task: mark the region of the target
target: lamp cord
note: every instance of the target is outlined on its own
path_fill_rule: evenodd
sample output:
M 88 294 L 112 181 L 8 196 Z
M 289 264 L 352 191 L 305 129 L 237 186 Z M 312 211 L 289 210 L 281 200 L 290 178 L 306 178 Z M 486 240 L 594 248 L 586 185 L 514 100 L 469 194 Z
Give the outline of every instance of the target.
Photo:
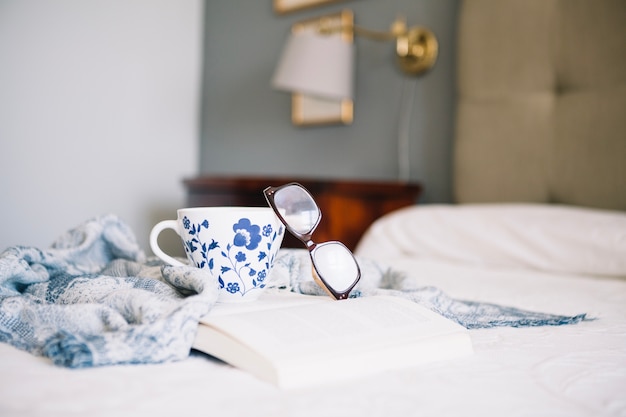
M 405 111 L 401 113 L 399 120 L 398 137 L 398 157 L 399 179 L 401 181 L 408 182 L 410 179 L 411 162 L 410 147 L 410 132 L 414 101 L 416 82 L 416 78 L 404 78 L 401 93 L 401 106 Z M 407 88 L 407 83 L 410 83 Z

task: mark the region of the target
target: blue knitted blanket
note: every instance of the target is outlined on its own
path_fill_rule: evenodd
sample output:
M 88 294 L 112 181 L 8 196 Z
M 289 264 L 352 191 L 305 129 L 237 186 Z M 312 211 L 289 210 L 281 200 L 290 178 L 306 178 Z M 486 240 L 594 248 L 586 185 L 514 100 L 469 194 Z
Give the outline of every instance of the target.
M 10 247 L 0 254 L 0 340 L 37 355 L 49 357 L 55 364 L 70 367 L 83 367 L 135 363 L 154 363 L 181 360 L 188 356 L 194 339 L 199 319 L 210 311 L 217 299 L 218 285 L 210 274 L 194 267 L 173 267 L 156 260 L 146 258 L 130 228 L 116 216 L 108 215 L 89 220 L 64 234 L 46 250 L 22 246 Z M 375 294 L 393 294 L 420 303 L 468 328 L 484 328 L 500 326 L 532 326 L 571 324 L 586 319 L 584 314 L 570 317 L 537 313 L 491 304 L 454 300 L 433 286 L 404 292 L 401 288 L 404 275 L 378 263 L 359 258 L 363 278 L 352 296 L 367 296 Z M 269 280 L 272 287 L 313 295 L 325 295 L 312 279 L 308 251 L 281 249 Z

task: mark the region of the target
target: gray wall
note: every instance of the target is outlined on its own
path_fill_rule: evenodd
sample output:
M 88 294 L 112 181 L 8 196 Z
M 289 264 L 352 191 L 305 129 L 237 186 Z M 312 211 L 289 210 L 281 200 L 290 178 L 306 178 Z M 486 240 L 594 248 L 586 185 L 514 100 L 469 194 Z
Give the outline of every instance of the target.
M 200 168 L 202 174 L 265 174 L 330 178 L 398 179 L 397 135 L 403 112 L 402 90 L 415 92 L 410 131 L 411 179 L 422 182 L 425 187 L 424 202 L 447 202 L 451 200 L 450 177 L 454 106 L 454 66 L 456 19 L 459 0 L 352 0 L 280 16 L 273 12 L 270 0 L 207 0 L 205 7 L 205 53 Z M 345 8 L 353 10 L 356 23 L 370 29 L 387 30 L 398 13 L 406 16 L 409 25 L 425 25 L 437 34 L 440 45 L 440 56 L 435 68 L 423 78 L 411 79 L 401 74 L 394 64 L 394 44 L 356 37 L 357 57 L 355 119 L 353 125 L 299 128 L 291 125 L 290 118 L 290 94 L 270 89 L 269 81 L 292 23 L 308 18 L 336 12 Z

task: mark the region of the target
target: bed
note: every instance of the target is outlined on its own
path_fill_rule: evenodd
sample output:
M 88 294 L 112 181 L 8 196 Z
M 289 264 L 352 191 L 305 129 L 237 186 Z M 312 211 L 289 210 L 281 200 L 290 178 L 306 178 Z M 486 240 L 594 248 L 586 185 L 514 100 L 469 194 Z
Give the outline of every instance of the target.
M 587 1 L 583 0 L 473 0 L 461 2 L 459 26 L 459 97 L 454 154 L 456 204 L 416 205 L 390 214 L 374 222 L 354 252 L 360 260 L 388 265 L 403 273 L 404 290 L 434 285 L 455 299 L 494 303 L 532 311 L 571 316 L 586 313 L 588 319 L 575 324 L 556 326 L 503 327 L 471 330 L 474 355 L 399 371 L 382 373 L 344 383 L 283 391 L 194 350 L 186 359 L 154 364 L 118 365 L 70 369 L 0 342 L 0 416 L 162 416 L 166 415 L 357 416 L 465 415 L 470 416 L 626 416 L 626 126 L 626 28 L 626 3 L 620 0 Z

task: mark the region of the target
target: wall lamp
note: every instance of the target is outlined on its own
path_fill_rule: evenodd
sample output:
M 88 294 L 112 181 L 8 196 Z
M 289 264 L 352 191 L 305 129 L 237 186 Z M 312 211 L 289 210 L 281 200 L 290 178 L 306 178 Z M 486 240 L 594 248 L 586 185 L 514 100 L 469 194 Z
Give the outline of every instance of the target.
M 412 78 L 423 74 L 433 67 L 437 59 L 438 51 L 438 43 L 436 37 L 429 29 L 418 26 L 407 28 L 405 18 L 398 18 L 392 24 L 389 31 L 385 32 L 370 30 L 354 24 L 352 11 L 346 9 L 340 13 L 312 19 L 294 24 L 275 71 L 272 80 L 272 87 L 293 93 L 292 102 L 292 121 L 297 125 L 340 123 L 347 124 L 352 123 L 352 108 L 354 76 L 354 36 L 360 36 L 378 41 L 395 41 L 395 55 L 398 66 L 403 73 Z

